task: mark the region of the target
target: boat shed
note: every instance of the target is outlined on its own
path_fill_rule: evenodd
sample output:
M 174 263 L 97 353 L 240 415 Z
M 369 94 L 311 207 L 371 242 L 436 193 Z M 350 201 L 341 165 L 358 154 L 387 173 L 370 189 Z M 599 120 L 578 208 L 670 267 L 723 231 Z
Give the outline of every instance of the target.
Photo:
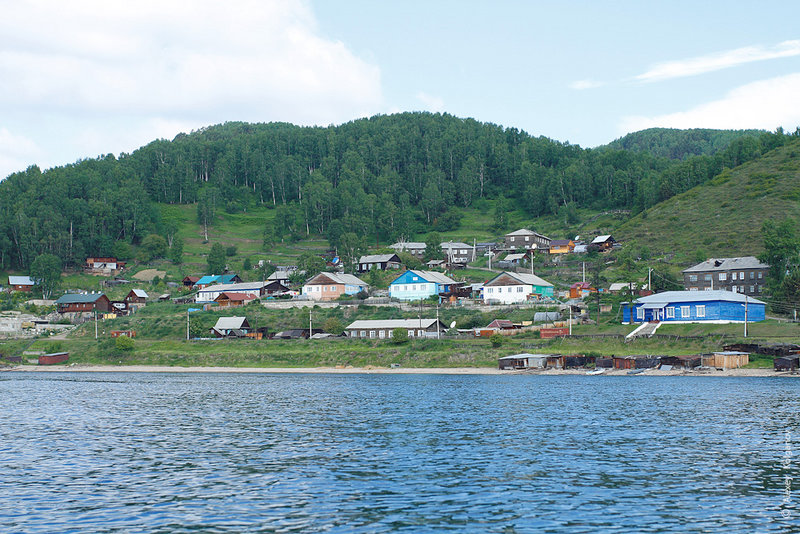
M 775 371 L 787 371 L 796 372 L 800 366 L 800 356 L 787 356 L 785 357 L 779 357 L 774 359 L 774 367 Z
M 543 369 L 546 367 L 547 359 L 547 355 L 539 354 L 522 353 L 498 358 L 498 368 L 502 370 L 505 369 Z
M 613 356 L 613 367 L 616 369 L 645 369 L 658 367 L 662 361 L 659 356 L 636 355 L 629 355 L 627 356 Z
M 749 354 L 744 352 L 734 351 L 721 351 L 708 354 L 704 354 L 702 357 L 702 366 L 726 369 L 733 369 L 741 367 L 749 363 Z

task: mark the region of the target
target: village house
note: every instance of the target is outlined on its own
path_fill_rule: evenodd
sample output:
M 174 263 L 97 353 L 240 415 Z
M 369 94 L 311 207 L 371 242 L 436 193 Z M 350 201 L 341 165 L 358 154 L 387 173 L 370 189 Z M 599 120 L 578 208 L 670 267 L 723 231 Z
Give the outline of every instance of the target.
M 384 254 L 380 255 L 369 255 L 361 256 L 358 263 L 358 272 L 367 272 L 374 269 L 379 270 L 399 269 L 401 266 L 401 261 L 397 254 Z
M 258 298 L 257 295 L 250 293 L 224 292 L 214 299 L 214 301 L 218 307 L 236 307 L 243 306 Z
M 587 297 L 594 293 L 597 293 L 597 289 L 591 286 L 590 282 L 575 282 L 570 287 L 569 294 L 569 298 L 574 299 L 578 299 Z
M 442 273 L 434 271 L 408 270 L 390 283 L 389 288 L 390 297 L 407 301 L 424 299 L 442 293 L 447 293 L 458 283 Z
M 509 233 L 504 236 L 505 245 L 507 249 L 512 249 L 523 248 L 529 250 L 541 250 L 546 252 L 550 247 L 551 239 L 528 229 L 521 229 L 516 231 Z
M 712 291 L 670 291 L 639 298 L 630 303 L 622 302 L 623 315 L 622 320 L 623 324 L 657 321 L 673 323 L 728 323 L 745 322 L 757 322 L 765 319 L 765 303 L 757 299 L 743 294 L 726 291 L 716 290 Z
M 106 276 L 116 274 L 123 269 L 126 264 L 125 262 L 119 261 L 113 257 L 89 257 L 86 260 L 85 270 L 91 274 L 106 275 Z
M 125 302 L 127 308 L 132 308 L 136 309 L 140 307 L 144 307 L 149 296 L 144 290 L 140 289 L 133 289 L 128 293 L 124 299 L 124 304 Z
M 87 293 L 85 294 L 65 294 L 55 301 L 58 313 L 64 314 L 67 313 L 90 313 L 94 311 L 107 313 L 112 311 L 111 302 L 105 294 L 101 293 Z
M 233 337 L 246 337 L 251 329 L 246 317 L 219 317 L 214 327 L 213 326 L 210 330 L 213 335 L 218 338 Z
M 396 253 L 406 252 L 419 259 L 421 259 L 424 257 L 426 249 L 426 244 L 423 242 L 398 242 L 391 245 L 390 244 L 390 248 L 394 249 Z
M 528 273 L 501 272 L 483 285 L 483 298 L 486 303 L 495 302 L 506 304 L 525 302 L 533 298 L 553 297 L 554 293 L 554 285 L 535 275 Z
M 685 289 L 691 291 L 724 290 L 751 295 L 758 295 L 762 293 L 769 266 L 760 262 L 756 257 L 748 256 L 746 257 L 722 258 L 712 258 L 694 266 L 683 270 L 684 282 Z
M 470 262 L 475 260 L 475 252 L 472 246 L 462 242 L 444 242 L 440 244 L 444 257 L 449 265 L 465 265 Z
M 551 254 L 569 254 L 574 252 L 575 246 L 575 242 L 569 239 L 561 239 L 559 240 L 551 240 L 549 252 Z
M 206 275 L 197 280 L 193 286 L 199 289 L 202 289 L 212 285 L 225 285 L 242 283 L 241 278 L 235 274 L 226 274 L 224 275 Z
M 610 235 L 603 235 L 597 237 L 590 243 L 590 247 L 598 250 L 604 252 L 612 249 L 616 243 L 615 239 Z
M 197 276 L 185 276 L 182 281 L 182 284 L 184 287 L 191 288 L 199 281 L 201 277 Z
M 266 282 L 254 282 L 231 284 L 220 284 L 208 286 L 199 290 L 195 297 L 195 302 L 213 302 L 218 296 L 224 292 L 248 294 L 253 294 L 260 298 L 265 292 Z
M 289 286 L 290 282 L 289 280 L 291 275 L 294 271 L 282 270 L 276 270 L 267 277 L 267 280 L 271 282 L 278 282 L 287 287 Z
M 335 300 L 342 295 L 355 295 L 363 291 L 367 291 L 369 287 L 368 284 L 352 274 L 345 274 L 324 272 L 318 274 L 310 279 L 306 283 L 302 288 L 302 294 L 314 300 Z
M 284 294 L 290 291 L 290 289 L 287 285 L 280 281 L 276 280 L 272 281 L 268 281 L 264 287 L 263 295 L 279 295 Z
M 8 282 L 9 286 L 12 291 L 30 292 L 35 284 L 33 280 L 28 276 L 8 276 Z
M 401 328 L 407 331 L 408 337 L 435 337 L 442 334 L 448 329 L 442 322 L 436 319 L 391 319 L 389 320 L 358 320 L 352 323 L 345 328 L 346 336 L 352 338 L 381 339 L 393 338 L 393 329 Z

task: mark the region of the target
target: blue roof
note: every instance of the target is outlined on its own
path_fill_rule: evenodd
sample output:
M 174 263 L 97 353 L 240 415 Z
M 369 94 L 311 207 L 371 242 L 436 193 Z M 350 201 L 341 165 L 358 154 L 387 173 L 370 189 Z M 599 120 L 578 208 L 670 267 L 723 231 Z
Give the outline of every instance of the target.
M 224 284 L 229 284 L 233 283 L 237 275 L 235 274 L 228 274 L 224 275 L 206 275 L 200 278 L 194 285 Z
M 721 301 L 743 303 L 747 302 L 753 304 L 765 304 L 764 302 L 744 294 L 721 290 L 707 291 L 690 291 L 668 291 L 651 295 L 634 300 L 634 304 L 662 304 L 685 302 L 698 302 Z

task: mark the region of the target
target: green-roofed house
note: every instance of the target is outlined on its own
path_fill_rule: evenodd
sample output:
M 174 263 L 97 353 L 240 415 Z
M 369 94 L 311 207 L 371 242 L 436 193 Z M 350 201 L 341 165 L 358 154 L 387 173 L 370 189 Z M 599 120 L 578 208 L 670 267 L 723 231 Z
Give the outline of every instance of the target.
M 90 293 L 86 294 L 65 294 L 56 300 L 57 311 L 62 314 L 67 313 L 83 313 L 95 311 L 102 312 L 107 312 L 111 311 L 111 303 L 107 296 L 102 293 Z

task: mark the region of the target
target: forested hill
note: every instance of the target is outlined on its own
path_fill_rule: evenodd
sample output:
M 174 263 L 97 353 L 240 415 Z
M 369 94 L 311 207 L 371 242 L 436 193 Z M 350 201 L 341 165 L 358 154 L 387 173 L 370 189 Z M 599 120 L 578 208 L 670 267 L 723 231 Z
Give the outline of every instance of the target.
M 479 207 L 489 198 L 498 209 L 522 208 L 531 218 L 580 207 L 642 210 L 708 180 L 727 167 L 735 167 L 787 142 L 789 135 L 763 133 L 744 146 L 734 145 L 712 156 L 696 156 L 680 162 L 627 150 L 590 150 L 540 137 L 533 137 L 520 130 L 440 114 L 406 113 L 359 120 L 332 127 L 302 127 L 281 123 L 260 124 L 228 123 L 177 136 L 173 141 L 157 140 L 130 154 L 89 159 L 41 172 L 36 166 L 12 175 L 0 184 L 0 264 L 5 268 L 27 268 L 37 255 L 52 252 L 74 267 L 81 264 L 87 255 L 113 255 L 115 243 L 138 243 L 149 234 L 174 235 L 174 229 L 160 219 L 156 203 L 196 203 L 199 222 L 212 225 L 219 210 L 238 212 L 260 204 L 277 210 L 274 227 L 266 229 L 267 238 L 320 234 L 337 248 L 377 234 L 382 242 L 426 233 L 433 227 L 458 225 L 458 215 L 451 207 Z
M 764 130 L 738 130 L 692 129 L 651 128 L 628 134 L 602 147 L 617 150 L 630 150 L 636 152 L 644 152 L 659 157 L 681 160 L 691 156 L 704 155 L 713 155 L 728 149 L 735 141 L 742 151 L 748 151 L 751 145 L 758 145 L 758 138 L 764 134 Z

